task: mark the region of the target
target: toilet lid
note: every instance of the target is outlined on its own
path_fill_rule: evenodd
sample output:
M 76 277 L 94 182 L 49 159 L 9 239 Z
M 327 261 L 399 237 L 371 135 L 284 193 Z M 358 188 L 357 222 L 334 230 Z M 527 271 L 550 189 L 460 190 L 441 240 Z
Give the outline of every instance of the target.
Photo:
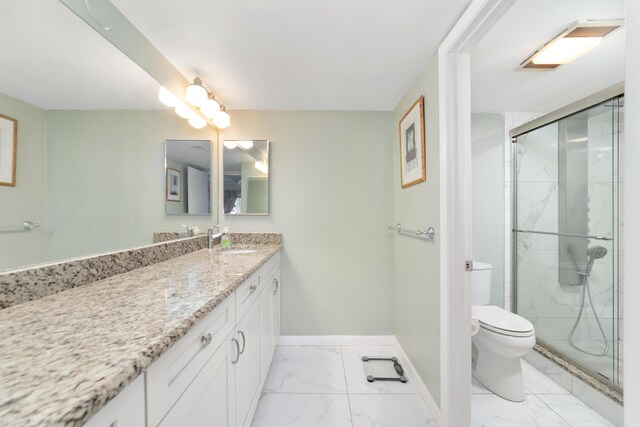
M 517 334 L 518 335 L 525 334 L 530 335 L 534 330 L 533 324 L 526 319 L 497 306 L 472 306 L 472 316 L 476 317 L 480 323 L 482 327 L 509 335 Z

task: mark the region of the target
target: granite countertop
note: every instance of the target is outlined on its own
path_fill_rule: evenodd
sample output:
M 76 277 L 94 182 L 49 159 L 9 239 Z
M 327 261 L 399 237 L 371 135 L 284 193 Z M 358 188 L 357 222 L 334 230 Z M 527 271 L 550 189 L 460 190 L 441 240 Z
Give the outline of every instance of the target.
M 81 426 L 185 334 L 197 321 L 205 316 L 236 289 L 240 284 L 281 248 L 280 244 L 237 245 L 233 248 L 256 248 L 256 253 L 228 255 L 218 249 L 198 251 L 166 261 L 0 311 L 0 418 L 2 426 Z

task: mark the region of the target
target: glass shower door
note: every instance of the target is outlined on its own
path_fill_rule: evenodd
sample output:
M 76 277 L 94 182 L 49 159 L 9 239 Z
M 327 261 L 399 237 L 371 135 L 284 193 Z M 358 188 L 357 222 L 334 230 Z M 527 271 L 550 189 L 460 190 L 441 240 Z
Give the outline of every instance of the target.
M 618 352 L 618 192 L 618 151 L 620 99 L 616 98 L 520 135 L 514 139 L 514 253 L 515 305 L 517 313 L 529 319 L 535 325 L 537 342 L 578 366 L 616 385 L 620 384 Z

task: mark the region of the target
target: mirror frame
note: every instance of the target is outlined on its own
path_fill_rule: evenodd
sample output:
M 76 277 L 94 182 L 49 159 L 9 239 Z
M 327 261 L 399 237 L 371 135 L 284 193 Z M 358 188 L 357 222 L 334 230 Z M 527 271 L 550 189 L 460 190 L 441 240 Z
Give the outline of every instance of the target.
M 219 200 L 219 206 L 225 218 L 244 217 L 253 216 L 262 217 L 271 215 L 271 193 L 272 189 L 271 182 L 271 142 L 268 138 L 256 139 L 239 139 L 222 139 L 219 144 L 220 148 L 220 178 L 221 184 Z M 247 141 L 249 140 L 254 141 L 266 142 L 267 146 L 267 161 L 269 170 L 268 177 L 267 211 L 266 213 L 242 213 L 230 214 L 224 212 L 224 178 L 225 174 L 224 167 L 224 149 L 225 151 L 224 141 Z

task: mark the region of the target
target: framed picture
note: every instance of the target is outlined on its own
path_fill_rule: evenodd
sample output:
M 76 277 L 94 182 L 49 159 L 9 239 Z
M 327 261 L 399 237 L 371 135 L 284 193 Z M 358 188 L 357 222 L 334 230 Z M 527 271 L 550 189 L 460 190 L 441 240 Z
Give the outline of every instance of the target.
M 175 169 L 167 168 L 166 177 L 166 200 L 168 201 L 181 202 L 181 172 Z
M 426 181 L 425 129 L 424 128 L 424 98 L 422 95 L 411 107 L 402 118 L 399 123 L 400 141 L 401 184 L 402 188 L 406 188 L 422 182 Z
M 16 186 L 16 170 L 17 148 L 17 120 L 0 114 L 0 185 L 5 186 Z

